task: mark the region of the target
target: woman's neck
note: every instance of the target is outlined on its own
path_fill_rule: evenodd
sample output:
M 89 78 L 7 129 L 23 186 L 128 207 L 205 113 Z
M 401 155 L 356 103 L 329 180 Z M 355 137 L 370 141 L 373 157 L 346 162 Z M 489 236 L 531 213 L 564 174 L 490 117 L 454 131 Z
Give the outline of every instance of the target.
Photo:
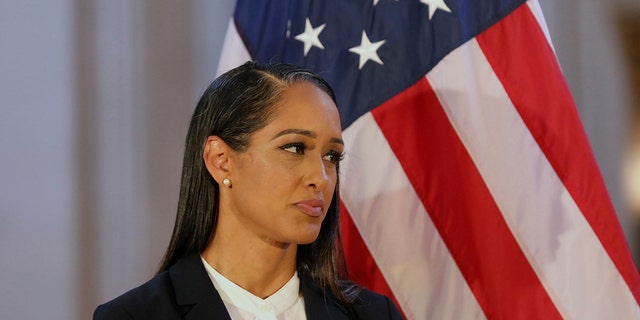
M 263 299 L 273 294 L 287 283 L 293 275 L 296 269 L 296 257 L 297 245 L 277 243 L 243 234 L 242 230 L 230 230 L 218 224 L 214 238 L 202 253 L 203 258 L 215 269 L 226 278 L 255 295 Z

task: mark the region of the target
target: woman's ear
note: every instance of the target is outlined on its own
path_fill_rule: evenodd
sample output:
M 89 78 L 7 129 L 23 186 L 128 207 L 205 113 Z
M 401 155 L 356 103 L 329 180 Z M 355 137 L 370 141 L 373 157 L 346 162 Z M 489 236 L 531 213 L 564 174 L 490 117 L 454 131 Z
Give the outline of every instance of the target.
M 208 171 L 214 179 L 220 185 L 224 179 L 229 177 L 230 170 L 229 169 L 229 161 L 230 155 L 233 151 L 219 136 L 209 136 L 205 142 L 203 156 L 205 165 Z

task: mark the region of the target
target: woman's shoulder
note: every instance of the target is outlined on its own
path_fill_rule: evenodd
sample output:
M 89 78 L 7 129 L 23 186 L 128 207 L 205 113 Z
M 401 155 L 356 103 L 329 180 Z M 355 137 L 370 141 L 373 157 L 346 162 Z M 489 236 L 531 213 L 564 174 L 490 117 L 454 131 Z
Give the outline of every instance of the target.
M 354 311 L 358 316 L 359 319 L 403 319 L 401 313 L 391 299 L 386 296 L 369 290 L 362 287 L 352 307 Z
M 154 315 L 161 315 L 164 317 L 172 313 L 176 313 L 175 306 L 176 306 L 174 293 L 169 272 L 165 271 L 157 275 L 145 283 L 121 295 L 116 298 L 97 307 L 93 316 L 93 320 L 122 319 L 150 319 L 155 318 Z
M 94 320 L 123 319 L 182 319 L 184 314 L 196 312 L 202 314 L 202 318 L 221 318 L 228 317 L 222 301 L 209 278 L 203 265 L 199 254 L 191 254 L 182 258 L 166 270 L 158 274 L 150 280 L 138 287 L 98 307 L 94 313 Z
M 324 290 L 314 283 L 310 277 L 303 275 L 300 280 L 300 285 L 305 304 L 305 308 L 308 316 L 311 315 L 313 319 L 337 319 L 398 320 L 403 319 L 401 314 L 393 302 L 387 297 L 369 290 L 350 281 L 342 281 L 339 285 L 346 297 L 351 303 L 340 302 L 338 298 L 328 289 Z

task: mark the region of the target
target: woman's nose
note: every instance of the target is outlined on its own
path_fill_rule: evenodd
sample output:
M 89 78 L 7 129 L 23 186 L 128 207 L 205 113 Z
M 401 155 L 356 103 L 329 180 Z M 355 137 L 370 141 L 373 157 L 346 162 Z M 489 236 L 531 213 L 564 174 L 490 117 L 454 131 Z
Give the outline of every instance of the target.
M 307 174 L 307 178 L 306 182 L 307 186 L 312 187 L 318 190 L 324 190 L 329 182 L 329 176 L 327 172 L 327 168 L 324 160 L 320 157 L 316 158 L 314 156 L 314 160 L 310 160 L 309 168 Z

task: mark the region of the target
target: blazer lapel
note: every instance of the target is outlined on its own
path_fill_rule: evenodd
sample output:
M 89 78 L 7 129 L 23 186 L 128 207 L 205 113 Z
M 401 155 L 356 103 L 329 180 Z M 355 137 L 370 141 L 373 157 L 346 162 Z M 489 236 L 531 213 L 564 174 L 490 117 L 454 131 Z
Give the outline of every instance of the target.
M 206 271 L 198 254 L 193 254 L 182 259 L 169 269 L 177 302 L 184 310 L 183 318 L 187 320 L 222 319 L 231 320 L 229 315 L 219 294 L 213 285 Z M 301 276 L 300 287 L 303 295 L 307 320 L 348 320 L 347 315 L 338 306 L 333 295 L 328 292 L 325 296 L 321 291 L 314 286 L 312 280 Z
M 334 320 L 347 320 L 348 318 L 342 310 L 338 306 L 333 295 L 327 292 L 326 296 L 322 294 L 322 292 L 314 286 L 311 279 L 301 277 L 300 285 L 304 301 L 306 314 L 308 320 L 325 320 L 329 319 Z
M 207 274 L 200 257 L 198 254 L 192 254 L 182 259 L 169 269 L 178 305 L 182 306 L 185 310 L 184 319 L 190 320 L 207 319 L 231 319 L 221 298 Z

